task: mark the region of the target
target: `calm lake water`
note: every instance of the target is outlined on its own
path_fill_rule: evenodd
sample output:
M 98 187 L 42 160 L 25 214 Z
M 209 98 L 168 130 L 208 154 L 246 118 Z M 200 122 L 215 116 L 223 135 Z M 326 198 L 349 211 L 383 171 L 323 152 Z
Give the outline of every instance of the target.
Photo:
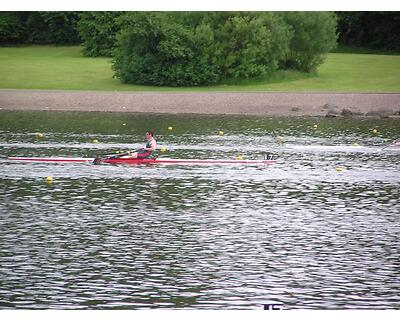
M 0 309 L 132 309 L 155 308 L 218 309 L 263 309 L 263 304 L 274 303 L 282 304 L 284 309 L 400 309 L 400 150 L 382 149 L 390 140 L 400 137 L 400 120 L 348 120 L 309 118 L 265 118 L 261 117 L 150 115 L 99 113 L 47 112 L 1 112 L 0 117 Z M 176 158 L 234 158 L 240 154 L 246 159 L 261 159 L 266 151 L 275 153 L 279 163 L 270 166 L 184 165 L 124 166 L 81 164 L 16 163 L 6 159 L 10 156 L 93 156 L 141 146 L 147 129 L 155 129 L 159 147 L 169 148 L 162 156 Z M 46 183 L 46 176 L 53 176 L 53 184 Z

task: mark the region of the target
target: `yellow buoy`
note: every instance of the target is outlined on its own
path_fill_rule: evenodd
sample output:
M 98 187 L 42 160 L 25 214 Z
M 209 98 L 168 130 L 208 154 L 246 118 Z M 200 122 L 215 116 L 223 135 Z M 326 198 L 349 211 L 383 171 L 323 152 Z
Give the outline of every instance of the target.
M 319 128 L 318 127 L 318 125 L 316 124 L 312 127 L 315 129 Z
M 352 146 L 358 147 L 361 146 L 357 143 L 353 143 Z
M 92 142 L 93 143 L 97 143 L 100 142 L 96 139 L 93 139 Z
M 173 129 L 172 125 L 171 127 L 170 125 L 168 128 L 169 131 L 172 131 Z
M 224 133 L 221 129 L 219 132 L 220 137 L 221 136 L 225 135 L 224 134 Z
M 344 169 L 340 167 L 336 167 L 336 171 L 339 172 L 343 172 Z
M 53 182 L 53 178 L 51 176 L 47 176 L 49 177 L 46 177 L 46 182 L 49 183 L 49 184 Z
M 372 131 L 372 133 L 376 134 L 377 132 L 378 134 L 378 131 L 375 127 Z
M 126 123 L 121 124 L 124 126 L 126 126 Z
M 282 136 L 277 136 L 276 138 L 278 143 L 280 143 L 280 144 L 284 142 L 284 140 Z
M 243 157 L 241 155 L 237 155 L 236 158 L 236 160 L 243 160 Z
M 160 150 L 160 152 L 165 153 L 167 150 L 167 148 L 165 147 L 161 147 Z
M 44 134 L 42 133 L 38 133 L 37 136 L 39 138 L 43 138 L 44 136 Z

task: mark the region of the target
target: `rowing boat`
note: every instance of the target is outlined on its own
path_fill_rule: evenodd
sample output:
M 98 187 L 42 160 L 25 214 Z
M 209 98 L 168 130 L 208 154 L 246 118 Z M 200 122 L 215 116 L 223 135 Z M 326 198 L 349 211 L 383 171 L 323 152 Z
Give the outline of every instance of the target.
M 107 159 L 108 158 L 100 160 L 101 163 L 117 164 L 121 163 L 128 164 L 272 164 L 276 163 L 276 160 L 242 160 L 220 159 L 176 159 L 168 158 L 146 159 L 124 158 L 115 158 Z
M 91 158 L 82 158 L 60 157 L 51 157 L 47 158 L 37 157 L 10 157 L 7 159 L 14 161 L 37 162 L 67 163 L 94 163 L 95 159 L 100 161 L 96 163 L 117 164 L 164 164 L 230 164 L 253 165 L 262 165 L 260 164 L 268 165 L 277 163 L 275 159 L 253 160 L 246 160 L 224 159 L 179 159 L 167 158 L 147 159 L 125 158 L 114 158 L 110 157 L 101 159 Z

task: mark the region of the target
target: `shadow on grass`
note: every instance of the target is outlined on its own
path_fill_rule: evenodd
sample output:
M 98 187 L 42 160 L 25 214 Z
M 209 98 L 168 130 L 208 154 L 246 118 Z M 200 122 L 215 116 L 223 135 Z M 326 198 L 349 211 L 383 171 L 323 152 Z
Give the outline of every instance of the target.
M 340 46 L 335 49 L 330 52 L 330 53 L 334 53 L 357 54 L 366 54 L 385 55 L 400 55 L 399 51 L 388 51 L 383 50 L 366 48 L 354 47 L 348 47 Z
M 225 79 L 215 86 L 244 86 L 248 87 L 257 86 L 280 83 L 286 83 L 294 81 L 307 79 L 315 77 L 317 74 L 314 72 L 310 73 L 302 72 L 295 70 L 279 70 L 274 73 L 266 77 L 261 77 L 253 79 Z

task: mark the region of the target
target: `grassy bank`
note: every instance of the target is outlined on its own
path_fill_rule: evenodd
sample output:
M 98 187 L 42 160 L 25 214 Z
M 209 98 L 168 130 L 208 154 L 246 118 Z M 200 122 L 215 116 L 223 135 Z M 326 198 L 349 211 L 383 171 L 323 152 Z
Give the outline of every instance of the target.
M 245 81 L 235 85 L 230 84 L 207 87 L 193 88 L 162 88 L 121 84 L 118 79 L 114 79 L 109 58 L 91 58 L 83 57 L 79 47 L 26 46 L 28 47 L 0 47 L 0 89 L 55 89 L 78 90 L 131 91 L 255 91 L 287 91 L 296 92 L 313 91 L 336 92 L 400 92 L 400 55 L 389 55 L 354 53 L 334 53 L 328 54 L 326 62 L 321 66 L 316 74 L 307 74 L 291 71 L 278 73 L 270 80 Z

